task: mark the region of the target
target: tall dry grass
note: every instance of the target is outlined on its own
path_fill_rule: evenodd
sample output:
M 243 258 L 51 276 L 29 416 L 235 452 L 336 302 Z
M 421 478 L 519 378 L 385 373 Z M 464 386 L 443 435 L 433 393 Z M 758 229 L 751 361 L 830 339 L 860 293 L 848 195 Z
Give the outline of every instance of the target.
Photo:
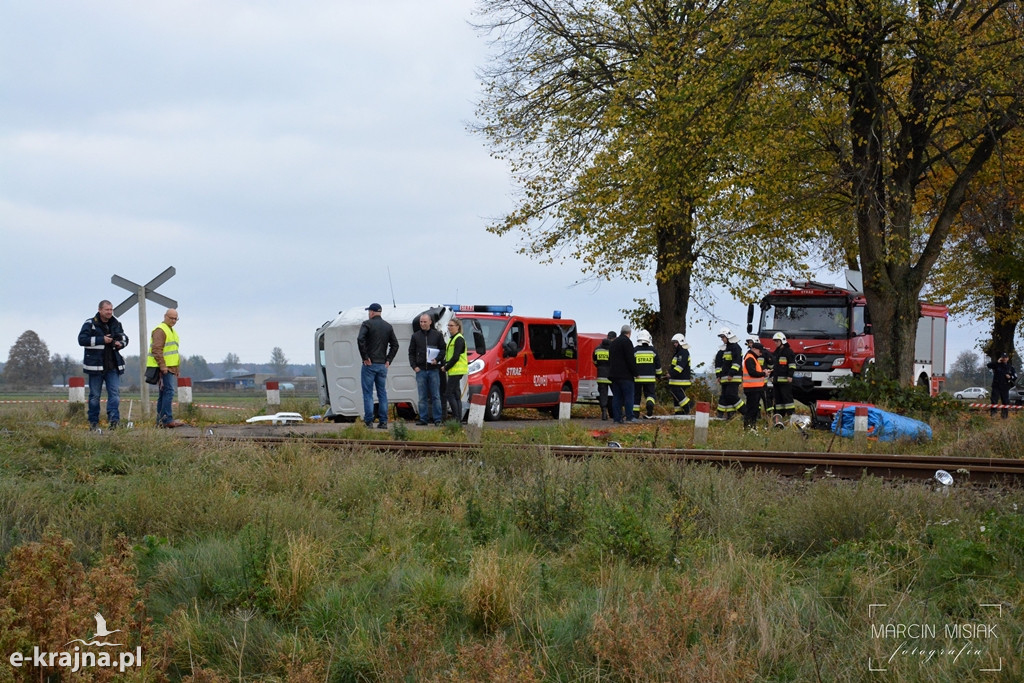
M 8 592 L 0 606 L 3 647 L 24 647 L 68 630 L 93 609 L 61 597 L 61 575 L 88 586 L 89 599 L 117 603 L 113 612 L 151 628 L 148 644 L 169 680 L 673 680 L 862 680 L 867 657 L 879 657 L 886 645 L 871 637 L 868 606 L 877 602 L 902 606 L 898 618 L 979 619 L 979 600 L 1008 605 L 998 623 L 1005 633 L 1020 632 L 1023 622 L 1016 608 L 1024 597 L 1024 496 L 1019 492 L 956 487 L 946 493 L 921 484 L 782 480 L 765 474 L 617 458 L 570 462 L 550 457 L 544 439 L 592 439 L 581 433 L 526 434 L 536 445 L 525 453 L 494 442 L 477 454 L 412 460 L 357 449 L 322 451 L 301 443 L 275 449 L 212 441 L 186 444 L 150 429 L 102 435 L 9 422 L 0 442 L 0 561 Z M 922 668 L 901 661 L 897 673 L 905 680 L 988 680 L 961 663 Z M 689 438 L 684 425 L 633 433 L 633 440 L 666 445 Z M 1016 674 L 1011 638 L 988 649 Z M 718 435 L 739 445 L 772 437 L 738 431 Z M 23 595 L 52 596 L 33 608 Z M 36 619 L 48 609 L 66 615 L 59 619 Z

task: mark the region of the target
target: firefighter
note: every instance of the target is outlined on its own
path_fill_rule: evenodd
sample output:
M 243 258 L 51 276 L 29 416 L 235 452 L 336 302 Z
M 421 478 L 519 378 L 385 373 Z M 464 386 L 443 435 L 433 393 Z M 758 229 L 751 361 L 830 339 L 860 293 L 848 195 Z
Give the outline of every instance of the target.
M 762 401 L 767 373 L 764 370 L 762 360 L 764 348 L 760 343 L 753 343 L 744 357 L 742 367 L 742 379 L 746 409 L 744 413 L 744 427 L 750 429 L 756 426 L 760 413 L 760 406 Z
M 662 373 L 660 360 L 652 344 L 651 334 L 645 330 L 638 330 L 637 335 L 637 345 L 634 350 L 634 354 L 637 371 L 635 382 L 634 416 L 646 419 L 653 417 L 654 409 L 656 402 L 656 380 Z M 645 407 L 643 412 L 641 406 Z
M 593 360 L 596 370 L 599 404 L 601 409 L 601 420 L 608 420 L 609 406 L 608 401 L 611 382 L 608 375 L 609 371 L 609 350 L 610 342 L 615 339 L 617 335 L 614 331 L 610 331 L 605 339 L 603 339 L 593 353 Z
M 788 342 L 786 335 L 782 332 L 778 332 L 772 337 L 777 344 L 774 354 L 774 361 L 771 371 L 773 388 L 775 416 L 785 418 L 795 413 L 795 405 L 793 397 L 792 380 L 795 363 L 795 355 Z M 776 424 L 781 426 L 781 422 L 776 419 Z
M 744 405 L 744 400 L 739 394 L 739 387 L 742 380 L 741 361 L 742 353 L 738 343 L 739 339 L 729 328 L 722 328 L 718 336 L 723 341 L 715 360 L 715 372 L 721 388 L 717 412 L 718 416 L 731 420 Z
M 689 415 L 691 401 L 685 390 L 692 385 L 692 374 L 690 364 L 689 346 L 683 334 L 677 333 L 671 338 L 675 352 L 671 361 L 669 369 L 669 389 L 673 399 L 674 411 L 676 415 Z
M 762 402 L 764 409 L 766 415 L 771 416 L 773 411 L 772 396 L 771 373 L 774 362 L 774 356 L 761 345 L 761 358 L 762 368 L 766 375 L 766 380 L 764 388 L 762 392 Z M 750 336 L 745 340 L 747 352 L 755 345 L 760 345 L 760 339 L 756 336 Z

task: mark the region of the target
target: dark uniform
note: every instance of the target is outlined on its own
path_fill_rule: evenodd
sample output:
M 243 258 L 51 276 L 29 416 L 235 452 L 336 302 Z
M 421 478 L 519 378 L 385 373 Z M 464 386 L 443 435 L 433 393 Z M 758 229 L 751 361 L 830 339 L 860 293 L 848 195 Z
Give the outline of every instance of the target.
M 744 399 L 739 396 L 739 388 L 742 381 L 741 361 L 742 353 L 738 343 L 734 341 L 729 341 L 726 335 L 722 334 L 726 339 L 715 360 L 715 372 L 721 388 L 717 411 L 719 416 L 730 419 L 744 406 Z
M 744 413 L 744 426 L 748 428 L 754 427 L 758 421 L 764 390 L 766 374 L 763 367 L 760 354 L 761 350 L 759 344 L 752 347 L 746 354 L 743 361 L 743 376 L 742 380 L 746 405 L 746 409 Z
M 601 420 L 607 420 L 609 407 L 608 403 L 609 393 L 611 382 L 609 378 L 609 348 L 611 336 L 602 340 L 593 353 L 593 360 L 596 370 L 596 377 L 598 392 L 598 399 L 601 410 Z
M 634 406 L 633 405 L 634 416 L 648 418 L 653 416 L 656 399 L 656 379 L 663 373 L 657 352 L 642 336 L 640 345 L 634 348 L 634 354 L 636 366 L 635 391 Z M 641 409 L 642 405 L 644 408 L 643 415 Z
M 690 410 L 691 399 L 687 396 L 686 391 L 692 384 L 692 373 L 690 365 L 690 355 L 686 343 L 673 342 L 675 346 L 675 351 L 669 367 L 669 389 L 673 399 L 674 413 L 678 415 L 688 415 Z
M 792 379 L 795 366 L 795 355 L 792 349 L 785 340 L 777 340 L 778 344 L 774 353 L 774 361 L 771 373 L 774 397 L 774 410 L 776 415 L 787 417 L 793 414 L 795 410 L 795 403 L 793 397 Z

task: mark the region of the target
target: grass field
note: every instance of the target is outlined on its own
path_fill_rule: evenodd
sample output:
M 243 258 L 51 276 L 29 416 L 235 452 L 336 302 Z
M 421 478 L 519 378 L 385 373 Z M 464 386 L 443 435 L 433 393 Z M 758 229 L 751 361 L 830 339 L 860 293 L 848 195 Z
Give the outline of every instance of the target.
M 0 655 L 0 680 L 355 681 L 359 680 L 566 681 L 834 681 L 838 680 L 1011 681 L 1023 680 L 1024 492 L 956 486 L 942 491 L 929 484 L 784 480 L 766 474 L 623 459 L 566 462 L 549 456 L 546 443 L 591 443 L 604 438 L 576 424 L 542 420 L 518 430 L 487 429 L 480 455 L 406 460 L 363 449 L 327 452 L 300 443 L 272 449 L 243 444 L 183 441 L 148 426 L 96 436 L 63 404 L 16 404 L 0 409 Z M 73 675 L 52 668 L 10 667 L 7 655 L 39 647 L 53 651 L 93 632 L 96 611 L 144 653 L 143 666 L 123 673 L 85 669 Z M 1018 457 L 1024 440 L 1024 421 L 961 415 L 936 425 L 933 443 L 900 447 L 870 443 L 864 448 Z M 826 449 L 831 435 L 816 432 L 808 442 L 793 431 L 746 433 L 735 422 L 713 425 L 710 448 Z M 690 446 L 692 425 L 641 425 L 616 432 L 616 439 L 639 445 Z M 537 444 L 526 456 L 502 447 L 512 441 Z M 461 438 L 457 429 L 430 430 L 431 439 Z M 339 436 L 365 436 L 362 425 L 339 426 Z M 213 419 L 203 408 L 196 421 Z

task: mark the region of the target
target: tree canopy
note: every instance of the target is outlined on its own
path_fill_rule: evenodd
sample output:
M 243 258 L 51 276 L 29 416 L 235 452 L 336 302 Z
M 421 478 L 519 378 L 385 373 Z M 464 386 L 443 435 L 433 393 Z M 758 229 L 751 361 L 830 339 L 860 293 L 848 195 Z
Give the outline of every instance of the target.
M 627 0 L 600 2 L 581 0 L 483 0 L 479 27 L 492 37 L 497 53 L 483 73 L 485 88 L 477 130 L 487 138 L 496 156 L 507 160 L 522 191 L 515 209 L 489 228 L 499 234 L 519 231 L 526 239 L 520 251 L 543 260 L 577 258 L 591 278 L 654 281 L 658 291 L 657 316 L 641 314 L 652 306 L 642 301 L 637 322 L 649 328 L 663 349 L 674 332 L 685 332 L 691 299 L 704 306 L 710 302 L 712 284 L 739 293 L 762 281 L 766 270 L 789 264 L 791 240 L 768 227 L 758 233 L 755 248 L 741 248 L 737 240 L 747 225 L 738 211 L 730 154 L 743 138 L 751 78 L 735 3 L 713 0 L 683 3 L 666 0 Z
M 27 330 L 20 335 L 9 351 L 8 359 L 5 365 L 3 374 L 5 383 L 9 386 L 18 387 L 29 387 L 50 386 L 52 377 L 52 369 L 48 347 L 44 341 L 33 330 Z
M 970 186 L 1011 131 L 1019 125 L 1024 71 L 1024 27 L 1016 1 L 795 0 L 775 3 L 771 44 L 779 48 L 786 67 L 770 85 L 783 91 L 797 90 L 799 133 L 795 138 L 812 166 L 831 169 L 831 174 L 813 181 L 846 188 L 867 300 L 874 324 L 877 363 L 902 380 L 911 380 L 919 295 L 941 253 Z M 926 192 L 930 201 L 919 201 Z
M 644 321 L 663 345 L 672 332 L 685 330 L 689 302 L 707 297 L 709 285 L 722 284 L 739 299 L 753 300 L 769 281 L 820 258 L 833 265 L 860 266 L 875 331 L 877 364 L 901 380 L 911 381 L 919 298 L 973 183 L 1019 123 L 1024 79 L 1024 23 L 1017 3 L 1003 0 L 771 0 L 761 3 L 718 0 L 481 0 L 481 27 L 493 40 L 496 55 L 482 73 L 485 87 L 477 130 L 486 136 L 496 156 L 507 159 L 522 193 L 514 210 L 490 227 L 496 233 L 520 232 L 526 239 L 520 251 L 542 259 L 578 258 L 592 277 L 644 280 L 653 269 L 659 309 Z

